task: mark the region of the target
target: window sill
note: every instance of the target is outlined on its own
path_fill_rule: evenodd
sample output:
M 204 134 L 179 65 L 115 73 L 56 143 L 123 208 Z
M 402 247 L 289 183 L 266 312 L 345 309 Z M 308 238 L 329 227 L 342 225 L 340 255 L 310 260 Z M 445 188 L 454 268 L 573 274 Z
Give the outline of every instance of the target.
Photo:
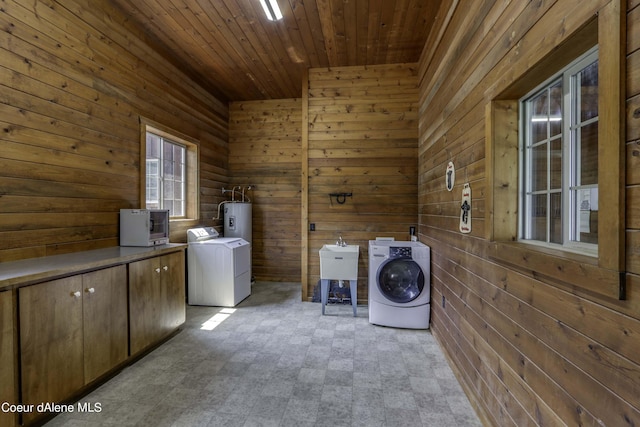
M 177 223 L 181 225 L 197 224 L 199 221 L 198 219 L 190 218 L 170 218 L 170 223 Z
M 535 279 L 554 286 L 574 292 L 581 291 L 597 297 L 618 300 L 625 300 L 625 273 L 599 267 L 597 258 L 571 252 L 543 247 L 522 242 L 494 242 L 491 247 L 489 258 L 494 261 Z
M 534 240 L 520 239 L 518 243 L 530 246 L 542 252 L 550 254 L 557 257 L 575 257 L 579 258 L 584 257 L 584 262 L 589 263 L 592 259 L 596 265 L 597 264 L 598 254 L 597 245 L 593 245 L 593 249 L 589 246 L 585 245 L 565 246 L 560 245 L 548 244 Z

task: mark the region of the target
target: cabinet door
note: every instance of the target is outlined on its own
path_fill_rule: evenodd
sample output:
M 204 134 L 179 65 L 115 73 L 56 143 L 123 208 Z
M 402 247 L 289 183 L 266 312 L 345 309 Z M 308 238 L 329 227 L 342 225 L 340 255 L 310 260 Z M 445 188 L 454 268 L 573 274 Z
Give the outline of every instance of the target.
M 127 298 L 127 279 L 126 266 L 123 265 L 83 274 L 82 278 L 83 282 L 84 360 L 84 379 L 86 384 L 104 374 L 117 365 L 125 361 L 128 356 L 128 321 Z
M 161 260 L 162 276 L 161 274 L 164 301 L 163 318 L 163 325 L 166 334 L 173 331 L 185 322 L 186 312 L 185 279 L 185 260 L 183 251 L 163 256 Z
M 130 333 L 130 350 L 133 355 L 163 339 L 185 321 L 185 264 L 183 251 L 136 262 L 129 263 L 129 301 Z
M 17 404 L 16 387 L 16 356 L 14 342 L 15 314 L 13 296 L 13 291 L 0 292 L 0 403 L 6 402 L 13 404 Z M 10 427 L 15 425 L 16 419 L 16 414 L 0 411 L 0 425 Z
M 59 402 L 69 397 L 84 385 L 83 373 L 82 288 L 82 277 L 79 275 L 27 287 L 19 288 L 20 351 L 21 363 L 23 404 L 37 404 L 43 402 Z M 29 413 L 22 418 L 27 423 L 37 417 L 38 413 Z
M 159 340 L 162 336 L 161 320 L 163 296 L 162 297 L 160 257 L 129 263 L 129 300 L 130 340 L 130 353 L 134 355 Z

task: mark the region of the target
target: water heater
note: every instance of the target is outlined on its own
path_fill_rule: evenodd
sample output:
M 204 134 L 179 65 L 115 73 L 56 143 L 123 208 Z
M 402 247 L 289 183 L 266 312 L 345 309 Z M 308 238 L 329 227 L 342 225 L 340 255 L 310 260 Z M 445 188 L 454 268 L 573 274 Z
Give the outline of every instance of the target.
M 224 237 L 240 237 L 250 243 L 252 243 L 252 204 L 247 202 L 232 202 L 224 204 Z

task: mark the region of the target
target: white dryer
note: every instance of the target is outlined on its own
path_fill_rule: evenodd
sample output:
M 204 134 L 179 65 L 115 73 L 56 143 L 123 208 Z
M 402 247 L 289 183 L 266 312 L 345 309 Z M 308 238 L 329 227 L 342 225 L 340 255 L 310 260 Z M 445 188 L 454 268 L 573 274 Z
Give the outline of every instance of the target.
M 187 230 L 188 247 L 187 252 L 188 304 L 193 305 L 218 306 L 233 307 L 249 296 L 251 292 L 251 253 L 250 244 L 242 238 L 236 237 L 227 237 L 220 238 L 218 233 L 213 227 L 201 227 Z
M 430 320 L 430 248 L 420 242 L 405 241 L 371 240 L 369 244 L 369 322 L 377 325 L 416 329 L 428 329 Z

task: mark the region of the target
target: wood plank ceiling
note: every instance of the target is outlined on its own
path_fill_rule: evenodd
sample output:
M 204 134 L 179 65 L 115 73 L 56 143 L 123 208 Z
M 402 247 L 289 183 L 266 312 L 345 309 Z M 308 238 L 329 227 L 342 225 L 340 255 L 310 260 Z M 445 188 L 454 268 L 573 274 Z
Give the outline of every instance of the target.
M 147 37 L 176 65 L 221 99 L 229 101 L 294 98 L 301 97 L 302 71 L 308 68 L 417 62 L 441 2 L 434 0 L 278 0 L 284 18 L 279 21 L 268 21 L 258 0 L 112 0 L 130 19 L 132 24 L 142 29 Z

